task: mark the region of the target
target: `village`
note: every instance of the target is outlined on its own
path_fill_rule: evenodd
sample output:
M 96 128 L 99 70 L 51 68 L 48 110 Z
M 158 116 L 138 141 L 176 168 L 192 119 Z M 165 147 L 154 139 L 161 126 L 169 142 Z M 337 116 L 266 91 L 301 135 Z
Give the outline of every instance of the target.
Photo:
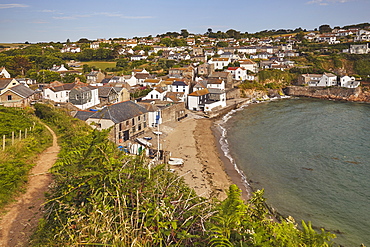
M 125 75 L 108 74 L 100 70 L 92 70 L 84 75 L 80 68 L 83 63 L 72 60 L 63 64 L 55 64 L 47 70 L 59 74 L 61 79 L 67 75 L 77 75 L 73 83 L 64 83 L 57 81 L 46 83 L 26 78 L 13 78 L 4 66 L 0 70 L 0 105 L 14 107 L 24 107 L 39 102 L 50 102 L 56 106 L 67 108 L 74 117 L 84 121 L 98 130 L 111 129 L 110 138 L 114 143 L 128 153 L 138 154 L 140 150 L 147 149 L 147 156 L 153 156 L 153 152 L 149 153 L 150 148 L 155 147 L 155 152 L 161 149 L 159 142 L 155 141 L 162 133 L 159 126 L 166 123 L 174 123 L 190 116 L 211 117 L 226 109 L 230 109 L 247 100 L 255 100 L 259 98 L 268 98 L 268 95 L 242 96 L 239 89 L 241 83 L 258 81 L 258 72 L 262 70 L 273 70 L 286 71 L 296 66 L 294 59 L 300 56 L 298 35 L 270 38 L 253 38 L 249 39 L 194 37 L 188 34 L 185 46 L 167 46 L 156 45 L 165 39 L 172 40 L 167 37 L 156 37 L 121 40 L 98 40 L 90 43 L 88 49 L 108 48 L 113 44 L 119 44 L 118 54 L 126 57 L 133 61 L 146 61 L 161 58 L 178 62 L 187 61 L 186 65 L 170 67 L 167 74 L 151 73 L 144 68 L 132 69 L 131 74 Z M 352 75 L 343 74 L 339 75 L 326 72 L 322 74 L 301 74 L 294 84 L 311 87 L 333 87 L 356 88 L 360 86 L 360 80 Z M 324 45 L 340 43 L 340 38 L 350 36 L 354 37 L 353 41 L 370 41 L 370 31 L 360 29 L 334 30 L 330 33 L 308 32 L 301 38 L 307 42 L 316 42 Z M 364 44 L 351 44 L 348 49 L 341 52 L 353 54 L 366 54 L 370 52 L 369 42 Z M 79 53 L 83 51 L 77 44 L 63 44 L 62 53 Z M 86 82 L 80 80 L 80 76 L 85 76 Z M 147 50 L 134 49 L 141 46 Z M 133 97 L 138 91 L 141 96 Z M 284 95 L 280 91 L 277 96 Z

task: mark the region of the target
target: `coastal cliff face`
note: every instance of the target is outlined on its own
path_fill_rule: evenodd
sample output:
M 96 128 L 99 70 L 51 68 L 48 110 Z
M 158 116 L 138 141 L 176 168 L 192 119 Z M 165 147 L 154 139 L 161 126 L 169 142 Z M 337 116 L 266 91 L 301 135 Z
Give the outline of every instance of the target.
M 294 96 L 300 96 L 316 98 L 327 99 L 341 100 L 361 102 L 370 102 L 370 92 L 362 90 L 360 87 L 356 88 L 350 88 L 328 87 L 310 87 L 294 86 L 290 86 L 283 89 L 285 95 Z

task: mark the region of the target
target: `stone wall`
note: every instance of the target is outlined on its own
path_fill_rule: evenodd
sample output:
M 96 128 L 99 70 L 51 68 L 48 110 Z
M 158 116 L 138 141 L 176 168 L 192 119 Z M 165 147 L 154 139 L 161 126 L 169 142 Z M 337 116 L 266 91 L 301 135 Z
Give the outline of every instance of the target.
M 162 115 L 162 119 L 163 123 L 168 122 L 170 121 L 175 122 L 184 117 L 185 117 L 186 112 L 185 109 L 185 103 L 183 102 L 179 102 L 181 103 L 177 103 L 164 107 L 161 111 Z
M 284 93 L 291 96 L 300 96 L 317 98 L 328 99 L 342 100 L 353 101 L 370 102 L 370 95 L 366 92 L 362 92 L 361 87 L 355 88 L 328 87 L 319 87 L 297 86 L 290 86 L 283 89 Z

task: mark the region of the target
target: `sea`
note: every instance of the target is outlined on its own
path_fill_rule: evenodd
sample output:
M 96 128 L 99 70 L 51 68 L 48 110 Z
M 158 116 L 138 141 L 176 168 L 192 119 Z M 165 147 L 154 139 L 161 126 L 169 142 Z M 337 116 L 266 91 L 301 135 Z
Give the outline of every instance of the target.
M 222 134 L 220 139 L 221 149 L 234 165 L 245 185 L 251 187 L 255 190 L 264 189 L 267 204 L 284 217 L 292 216 L 297 223 L 310 221 L 315 229 L 324 228 L 337 236 L 334 242 L 343 246 L 358 246 L 362 243 L 370 247 L 370 104 L 305 98 L 291 98 L 253 104 L 246 104 L 241 108 L 226 115 L 219 124 Z

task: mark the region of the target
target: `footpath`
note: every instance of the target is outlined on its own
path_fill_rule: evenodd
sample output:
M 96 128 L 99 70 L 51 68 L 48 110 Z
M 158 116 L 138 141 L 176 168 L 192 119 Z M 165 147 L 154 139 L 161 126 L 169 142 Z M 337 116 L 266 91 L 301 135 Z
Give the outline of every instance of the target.
M 53 165 L 57 159 L 57 157 L 60 147 L 58 146 L 56 134 L 46 124 L 45 126 L 51 133 L 53 137 L 53 145 L 40 154 L 37 162 L 30 172 L 30 173 L 26 187 L 26 192 L 18 197 L 15 202 L 7 206 L 4 210 L 6 213 L 0 218 L 0 247 L 28 246 L 29 240 L 30 237 L 37 226 L 39 220 L 43 215 L 43 204 L 45 201 L 45 195 L 52 180 L 51 174 L 47 172 Z

